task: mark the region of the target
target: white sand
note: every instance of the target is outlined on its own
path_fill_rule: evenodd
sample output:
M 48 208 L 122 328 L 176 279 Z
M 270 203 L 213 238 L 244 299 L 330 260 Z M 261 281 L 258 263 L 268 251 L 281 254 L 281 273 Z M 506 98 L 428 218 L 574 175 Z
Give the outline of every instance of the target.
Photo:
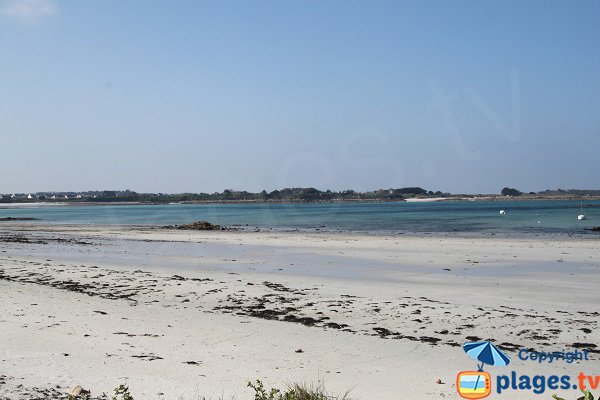
M 561 238 L 474 238 L 382 236 L 293 233 L 202 232 L 6 224 L 4 235 L 20 235 L 41 243 L 0 242 L 0 341 L 3 345 L 0 367 L 5 383 L 0 385 L 0 398 L 26 398 L 17 384 L 27 389 L 58 386 L 61 393 L 78 384 L 98 394 L 124 382 L 130 385 L 137 399 L 253 398 L 245 382 L 261 378 L 266 384 L 281 386 L 294 381 L 313 383 L 323 380 L 331 393 L 342 393 L 351 388 L 351 399 L 407 399 L 458 398 L 453 384 L 458 371 L 476 367 L 459 346 L 471 336 L 547 351 L 569 349 L 574 342 L 600 345 L 598 329 L 599 240 Z M 592 354 L 593 360 L 580 364 L 541 364 L 517 359 L 515 351 L 507 353 L 514 359 L 509 367 L 488 367 L 491 374 L 500 373 L 576 375 L 580 370 L 599 373 L 598 354 Z M 502 399 L 535 398 L 532 392 L 504 391 Z M 92 243 L 87 245 L 54 240 L 59 238 Z M 570 399 L 574 391 L 561 392 Z

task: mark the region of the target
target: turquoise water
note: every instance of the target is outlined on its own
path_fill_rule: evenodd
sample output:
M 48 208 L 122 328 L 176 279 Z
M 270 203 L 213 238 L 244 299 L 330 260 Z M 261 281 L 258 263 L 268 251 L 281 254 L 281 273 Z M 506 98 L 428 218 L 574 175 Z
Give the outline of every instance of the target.
M 101 206 L 84 206 L 62 205 L 10 208 L 0 208 L 0 217 L 33 217 L 42 219 L 46 223 L 73 224 L 162 225 L 187 223 L 199 220 L 205 220 L 227 226 L 239 225 L 252 227 L 282 229 L 394 232 L 442 233 L 447 232 L 525 233 L 555 233 L 562 234 L 587 233 L 582 228 L 600 226 L 600 201 L 585 201 L 583 210 L 588 220 L 577 221 L 581 203 L 576 201 L 457 201 L 453 202 L 419 203 L 350 203 L 316 204 L 200 204 Z M 505 216 L 498 214 L 501 209 L 507 211 Z

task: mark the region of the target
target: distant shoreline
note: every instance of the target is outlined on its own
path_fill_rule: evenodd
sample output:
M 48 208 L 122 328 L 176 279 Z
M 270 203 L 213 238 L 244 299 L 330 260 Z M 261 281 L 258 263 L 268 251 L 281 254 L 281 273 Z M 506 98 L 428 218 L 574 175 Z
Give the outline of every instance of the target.
M 455 195 L 457 196 L 439 197 L 411 197 L 403 199 L 340 199 L 309 201 L 245 200 L 197 200 L 170 202 L 119 201 L 83 201 L 79 200 L 67 201 L 36 201 L 0 202 L 0 208 L 38 207 L 51 206 L 88 206 L 151 205 L 178 205 L 201 204 L 304 204 L 363 203 L 400 203 L 404 202 L 411 203 L 454 202 L 461 202 L 484 201 L 494 202 L 503 201 L 595 201 L 600 200 L 600 196 L 532 196 L 524 195 L 520 196 L 480 195 L 471 196 L 463 195 Z

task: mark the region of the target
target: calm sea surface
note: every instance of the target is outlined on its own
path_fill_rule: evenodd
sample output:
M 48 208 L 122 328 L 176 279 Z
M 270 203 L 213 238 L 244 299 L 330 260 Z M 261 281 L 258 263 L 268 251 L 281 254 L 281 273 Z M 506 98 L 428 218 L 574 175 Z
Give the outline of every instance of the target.
M 325 204 L 227 204 L 88 206 L 54 205 L 0 208 L 0 217 L 33 217 L 42 219 L 46 223 L 68 224 L 141 225 L 157 225 L 180 224 L 200 220 L 205 220 L 227 226 L 238 225 L 260 228 L 343 231 L 442 233 L 450 232 L 521 233 L 554 233 L 561 234 L 586 233 L 583 228 L 600 226 L 600 201 L 583 201 L 583 211 L 588 220 L 578 221 L 577 216 L 580 211 L 581 201 L 458 201 L 452 202 L 418 203 L 401 202 L 397 203 L 347 203 Z M 506 215 L 500 215 L 499 210 L 505 210 Z

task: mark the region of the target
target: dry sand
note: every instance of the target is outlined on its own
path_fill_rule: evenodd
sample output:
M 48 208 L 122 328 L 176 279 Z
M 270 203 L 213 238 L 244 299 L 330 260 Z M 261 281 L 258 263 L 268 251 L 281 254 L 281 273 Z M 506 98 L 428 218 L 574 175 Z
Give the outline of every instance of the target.
M 279 387 L 291 382 L 321 383 L 334 394 L 349 392 L 352 399 L 412 399 L 459 398 L 454 383 L 457 372 L 476 368 L 460 347 L 464 342 L 492 338 L 513 360 L 509 367 L 488 367 L 491 374 L 578 374 L 580 370 L 600 374 L 599 294 L 600 242 L 597 238 L 534 237 L 506 238 L 417 237 L 322 233 L 224 232 L 186 232 L 136 228 L 56 226 L 33 224 L 7 224 L 0 227 L 0 399 L 32 399 L 35 393 L 64 393 L 77 384 L 98 394 L 122 383 L 128 384 L 137 399 L 253 398 L 245 383 L 257 379 Z M 516 349 L 527 348 L 550 352 L 584 345 L 595 351 L 588 362 L 569 364 L 562 362 L 550 364 L 518 360 Z M 555 390 L 538 397 L 530 392 L 504 391 L 503 399 L 549 398 Z M 574 391 L 561 392 L 572 399 Z

